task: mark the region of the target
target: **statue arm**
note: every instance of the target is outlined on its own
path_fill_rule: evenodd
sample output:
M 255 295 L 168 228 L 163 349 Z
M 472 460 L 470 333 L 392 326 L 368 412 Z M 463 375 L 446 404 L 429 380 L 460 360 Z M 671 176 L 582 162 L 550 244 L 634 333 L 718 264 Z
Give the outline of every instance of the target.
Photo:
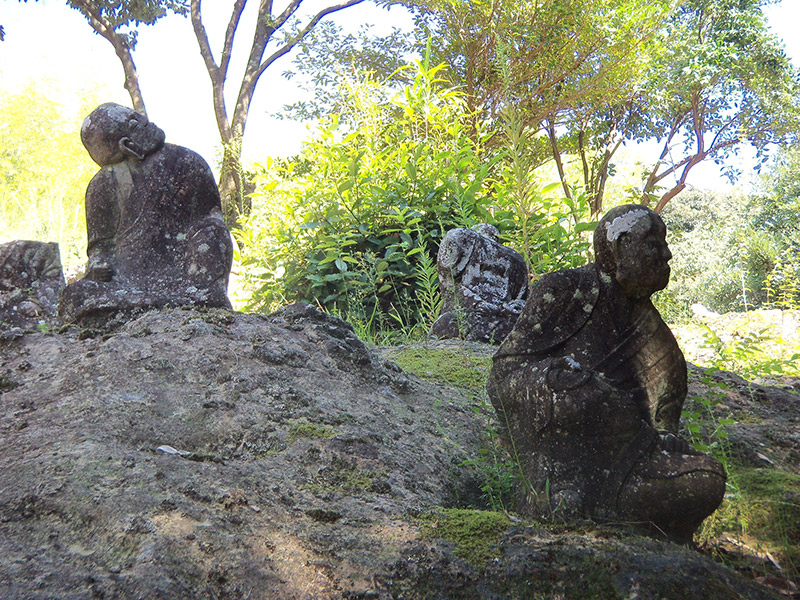
M 541 360 L 527 360 L 521 363 L 517 360 L 496 362 L 487 389 L 496 409 L 520 416 L 535 432 L 551 426 L 567 431 L 584 429 L 587 414 L 608 397 L 611 388 L 602 376 L 583 368 L 571 357 L 549 357 Z
M 116 190 L 113 178 L 107 170 L 101 170 L 91 181 L 87 188 L 85 205 L 86 214 L 88 245 L 87 249 L 88 261 L 85 278 L 97 281 L 110 281 L 115 273 L 114 262 L 115 241 L 119 219 L 119 208 L 115 194 Z

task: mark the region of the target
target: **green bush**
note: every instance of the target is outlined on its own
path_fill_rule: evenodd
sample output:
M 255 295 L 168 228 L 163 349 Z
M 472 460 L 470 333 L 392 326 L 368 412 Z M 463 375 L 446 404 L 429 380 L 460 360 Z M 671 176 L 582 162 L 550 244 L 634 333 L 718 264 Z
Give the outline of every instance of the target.
M 468 130 L 468 114 L 460 95 L 436 76 L 442 67 L 430 68 L 417 62 L 412 83 L 390 98 L 386 86 L 365 76 L 349 85 L 351 115 L 333 115 L 321 125 L 314 140 L 306 144 L 301 155 L 290 161 L 271 160 L 257 168 L 252 214 L 236 233 L 242 249 L 240 259 L 254 291 L 249 308 L 271 310 L 287 302 L 306 300 L 360 324 L 367 333 L 393 328 L 410 330 L 416 327 L 427 328 L 438 309 L 435 255 L 443 232 L 453 227 L 466 227 L 493 219 L 486 210 L 487 178 L 491 164 L 483 158 L 482 133 Z
M 470 114 L 460 93 L 437 76 L 443 68 L 417 62 L 405 67 L 407 83 L 397 88 L 391 79 L 380 83 L 364 74 L 347 83 L 347 112 L 333 115 L 321 124 L 313 140 L 292 160 L 268 160 L 256 166 L 252 213 L 236 232 L 246 282 L 253 291 L 248 309 L 270 311 L 288 302 L 307 301 L 349 320 L 363 338 L 388 342 L 400 332 L 405 337 L 425 333 L 437 315 L 440 302 L 435 256 L 444 233 L 451 228 L 493 222 L 504 239 L 527 257 L 533 274 L 583 263 L 589 239 L 588 204 L 580 197 L 572 202 L 550 195 L 555 186 L 545 186 L 536 178 L 527 156 L 528 132 L 511 127 L 494 133 L 503 143 L 486 144 L 489 137 Z
M 657 299 L 657 304 L 670 320 L 677 320 L 690 315 L 689 306 L 698 302 L 719 313 L 762 307 L 768 300 L 770 276 L 774 281 L 774 288 L 781 284 L 773 273 L 789 247 L 781 234 L 758 222 L 759 198 L 748 199 L 736 194 L 725 195 L 695 192 L 676 197 L 661 214 L 668 226 L 669 244 L 674 256 L 671 262 L 672 274 L 669 286 Z

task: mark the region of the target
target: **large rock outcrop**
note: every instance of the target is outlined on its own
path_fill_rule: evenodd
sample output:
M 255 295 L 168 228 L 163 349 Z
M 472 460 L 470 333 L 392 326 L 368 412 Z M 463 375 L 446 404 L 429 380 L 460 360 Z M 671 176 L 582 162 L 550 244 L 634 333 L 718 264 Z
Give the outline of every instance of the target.
M 105 335 L 75 327 L 64 333 L 30 333 L 0 343 L 0 599 L 248 599 L 621 598 L 772 598 L 770 591 L 683 547 L 589 524 L 563 533 L 533 523 L 509 522 L 491 535 L 475 532 L 491 551 L 478 563 L 448 538 L 434 508 L 478 506 L 481 482 L 476 469 L 463 463 L 476 456 L 486 422 L 476 395 L 408 376 L 360 343 L 348 324 L 298 304 L 268 316 L 183 308 L 150 312 Z

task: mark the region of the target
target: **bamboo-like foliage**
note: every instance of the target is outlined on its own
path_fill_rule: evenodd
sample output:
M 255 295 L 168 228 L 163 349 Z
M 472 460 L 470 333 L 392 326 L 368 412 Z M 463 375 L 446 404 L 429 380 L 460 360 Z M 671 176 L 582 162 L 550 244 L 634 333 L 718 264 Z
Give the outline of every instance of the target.
M 58 91 L 46 88 L 43 84 L 31 84 L 18 93 L 0 95 L 0 137 L 3 141 L 0 151 L 0 237 L 5 241 L 24 239 L 59 242 L 63 261 L 66 267 L 77 268 L 84 263 L 86 238 L 84 206 L 84 193 L 88 182 L 97 169 L 81 144 L 79 131 L 82 118 L 97 102 L 92 93 L 86 96 L 76 108 L 68 109 L 50 98 L 60 96 Z

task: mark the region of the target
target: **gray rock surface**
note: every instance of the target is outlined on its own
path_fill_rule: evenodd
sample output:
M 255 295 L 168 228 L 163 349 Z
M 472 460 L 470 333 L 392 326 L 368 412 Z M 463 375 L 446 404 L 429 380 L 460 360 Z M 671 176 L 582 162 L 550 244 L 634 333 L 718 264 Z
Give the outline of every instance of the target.
M 0 330 L 7 330 L 15 328 L 28 329 L 35 329 L 40 326 L 52 327 L 58 323 L 57 304 L 59 294 L 65 285 L 58 244 L 35 241 L 21 240 L 0 244 Z
M 355 337 L 349 324 L 298 304 L 268 316 L 184 308 L 150 312 L 103 336 L 75 327 L 64 333 L 32 333 L 0 344 L 0 599 L 301 599 L 628 598 L 757 599 L 774 597 L 768 590 L 685 548 L 591 525 L 564 533 L 517 521 L 500 534 L 493 558 L 477 566 L 459 557 L 454 543 L 424 533 L 419 517 L 433 506 L 475 506 L 482 482 L 475 469 L 461 464 L 478 451 L 486 422 L 474 394 L 418 380 L 381 359 Z

